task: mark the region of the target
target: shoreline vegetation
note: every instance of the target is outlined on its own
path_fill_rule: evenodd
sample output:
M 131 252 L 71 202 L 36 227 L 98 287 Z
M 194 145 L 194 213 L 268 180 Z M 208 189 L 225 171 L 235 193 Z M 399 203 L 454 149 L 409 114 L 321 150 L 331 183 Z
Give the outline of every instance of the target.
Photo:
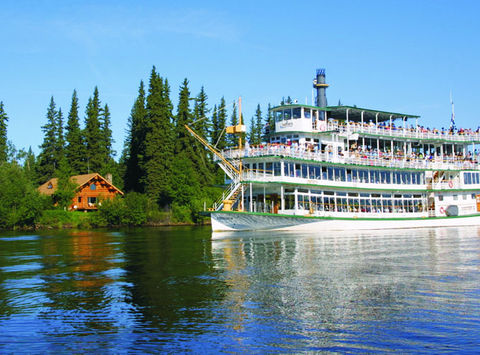
M 231 107 L 231 114 L 227 112 L 227 101 L 222 97 L 219 103 L 209 106 L 208 97 L 203 86 L 197 96 L 191 96 L 187 78 L 180 84 L 176 108 L 170 98 L 170 86 L 167 78 L 162 77 L 153 66 L 147 85 L 141 80 L 129 117 L 122 151 L 117 160 L 113 145 L 110 110 L 107 104 L 101 102 L 99 90 L 95 88 L 85 107 L 83 121 L 77 93 L 74 89 L 70 107 L 66 116 L 52 96 L 46 111 L 45 124 L 41 127 L 44 138 L 37 156 L 32 149 L 16 149 L 14 143 L 7 139 L 7 123 L 15 123 L 15 119 L 8 117 L 4 104 L 0 97 L 0 230 L 71 228 L 93 228 L 117 226 L 204 225 L 211 220 L 203 214 L 206 206 L 211 206 L 221 193 L 225 184 L 225 176 L 222 170 L 215 164 L 211 153 L 184 128 L 187 124 L 218 149 L 233 148 L 237 145 L 237 138 L 232 134 L 224 134 L 224 127 L 238 124 L 238 112 L 235 102 Z M 124 196 L 96 201 L 97 211 L 85 212 L 67 210 L 72 206 L 78 186 L 70 181 L 71 176 L 96 172 L 103 176 L 111 176 L 116 187 L 124 192 Z M 268 133 L 268 126 L 274 125 L 269 106 L 264 117 L 258 104 L 255 114 L 250 121 L 250 131 L 243 138 L 253 145 L 262 143 Z M 53 178 L 58 178 L 58 186 L 50 196 L 39 194 L 38 187 Z

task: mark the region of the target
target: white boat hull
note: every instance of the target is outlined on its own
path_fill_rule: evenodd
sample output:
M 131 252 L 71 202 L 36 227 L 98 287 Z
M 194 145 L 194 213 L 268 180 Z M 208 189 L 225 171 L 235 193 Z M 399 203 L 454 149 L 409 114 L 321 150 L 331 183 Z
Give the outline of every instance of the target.
M 317 232 L 315 231 L 352 230 L 364 230 L 410 228 L 443 227 L 480 225 L 480 214 L 466 216 L 448 217 L 420 218 L 346 218 L 324 217 L 309 217 L 293 216 L 273 214 L 264 214 L 244 212 L 212 212 L 211 215 L 212 232 L 233 231 L 270 230 L 301 231 Z

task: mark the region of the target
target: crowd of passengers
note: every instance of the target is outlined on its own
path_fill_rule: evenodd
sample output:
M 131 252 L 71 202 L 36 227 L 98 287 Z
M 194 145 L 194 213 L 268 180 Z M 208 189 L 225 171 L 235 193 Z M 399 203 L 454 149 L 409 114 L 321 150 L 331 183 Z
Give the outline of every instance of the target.
M 436 128 L 432 129 L 420 125 L 407 127 L 400 126 L 396 126 L 395 123 L 390 124 L 386 122 L 382 122 L 378 124 L 378 128 L 386 130 L 401 131 L 414 132 L 429 133 L 435 135 L 451 136 L 454 135 L 478 135 L 480 132 L 480 126 L 478 126 L 476 130 L 463 128 L 458 128 L 454 127 L 437 129 Z M 368 123 L 364 123 L 363 126 L 366 127 L 375 127 L 375 123 L 371 121 Z M 358 122 L 349 122 L 349 125 L 359 127 L 361 127 L 362 124 Z M 338 124 L 341 126 L 343 124 Z
M 393 159 L 397 160 L 416 161 L 434 161 L 436 156 L 432 153 L 425 153 L 412 151 L 404 156 L 404 151 L 400 149 L 394 151 L 392 156 L 390 149 L 383 151 L 376 148 L 364 147 L 358 147 L 352 146 L 348 152 L 348 156 L 365 159 L 379 159 L 388 160 Z M 261 152 L 267 150 L 273 153 L 299 153 L 308 152 L 316 154 L 327 154 L 333 156 L 334 152 L 332 147 L 328 146 L 323 150 L 319 149 L 319 145 L 310 143 L 302 145 L 296 142 L 287 141 L 287 144 L 274 143 L 262 144 L 255 146 L 246 145 L 247 156 L 255 156 L 257 152 Z M 476 149 L 473 153 L 469 151 L 465 154 L 462 152 L 457 152 L 455 154 L 443 154 L 443 161 L 450 162 L 469 162 L 477 164 L 479 160 L 479 153 Z M 347 152 L 339 150 L 337 155 L 343 157 L 347 155 Z

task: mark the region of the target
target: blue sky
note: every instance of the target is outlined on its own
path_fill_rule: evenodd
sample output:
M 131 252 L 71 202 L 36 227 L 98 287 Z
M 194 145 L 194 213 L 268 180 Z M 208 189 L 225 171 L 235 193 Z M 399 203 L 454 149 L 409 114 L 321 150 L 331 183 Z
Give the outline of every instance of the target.
M 192 94 L 196 95 L 203 84 L 212 107 L 224 96 L 229 104 L 242 95 L 244 117 L 251 118 L 258 103 L 264 110 L 268 103 L 277 104 L 286 95 L 311 104 L 312 82 L 316 68 L 326 68 L 329 104 L 342 104 L 421 115 L 424 126 L 448 126 L 450 118 L 449 92 L 453 91 L 457 125 L 476 128 L 480 123 L 477 106 L 480 94 L 480 39 L 480 1 L 311 1 L 293 2 L 271 1 L 73 1 L 17 1 L 3 0 L 0 15 L 1 76 L 0 83 L 0 98 L 9 117 L 8 136 L 17 148 L 33 148 L 36 153 L 43 137 L 40 127 L 44 124 L 47 107 L 51 95 L 66 115 L 69 109 L 72 92 L 76 88 L 80 101 L 82 120 L 86 103 L 96 85 L 99 89 L 101 101 L 110 106 L 115 147 L 120 155 L 125 135 L 127 122 L 141 79 L 147 81 L 153 64 L 170 83 L 173 101 L 177 99 L 179 85 L 185 77 L 189 79 Z

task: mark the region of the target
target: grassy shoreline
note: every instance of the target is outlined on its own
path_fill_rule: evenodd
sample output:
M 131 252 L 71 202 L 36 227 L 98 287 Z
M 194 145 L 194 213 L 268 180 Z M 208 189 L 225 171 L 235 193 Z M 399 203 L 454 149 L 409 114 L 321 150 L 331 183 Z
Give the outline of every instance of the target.
M 148 215 L 146 220 L 142 223 L 110 223 L 101 216 L 99 212 L 84 212 L 57 210 L 45 210 L 33 225 L 23 226 L 15 226 L 12 230 L 47 230 L 70 229 L 91 229 L 107 227 L 117 228 L 134 226 L 139 227 L 152 227 L 175 226 L 197 226 L 210 224 L 210 219 L 206 218 L 200 223 L 176 221 L 173 216 L 172 212 L 158 212 Z

